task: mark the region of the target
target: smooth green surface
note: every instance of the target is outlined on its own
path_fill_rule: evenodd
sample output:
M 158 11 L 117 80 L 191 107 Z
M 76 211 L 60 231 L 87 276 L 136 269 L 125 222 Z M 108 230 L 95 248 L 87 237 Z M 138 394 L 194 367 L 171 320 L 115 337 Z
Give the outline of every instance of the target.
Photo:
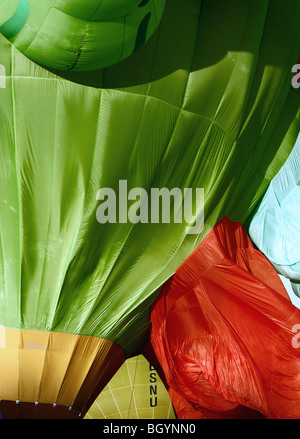
M 159 24 L 164 10 L 164 0 L 65 0 L 18 0 L 18 5 L 12 14 L 12 6 L 9 1 L 0 1 L 0 17 L 11 13 L 11 17 L 0 27 L 0 32 L 7 38 L 23 53 L 34 61 L 47 67 L 62 70 L 88 70 L 110 66 L 129 56 L 146 42 L 154 32 Z
M 300 5 L 298 0 L 287 0 L 282 14 L 282 0 L 206 0 L 186 0 L 183 8 L 181 0 L 168 0 L 160 28 L 141 49 L 121 63 L 107 69 L 91 72 L 60 72 L 46 70 L 26 58 L 4 38 L 0 38 L 0 62 L 6 69 L 6 89 L 0 89 L 0 324 L 9 327 L 57 331 L 99 336 L 116 342 L 129 354 L 144 340 L 149 324 L 149 308 L 159 289 L 224 214 L 234 221 L 246 222 L 265 192 L 269 183 L 286 160 L 295 142 L 299 127 L 296 115 L 299 108 L 299 92 L 291 86 L 291 69 L 297 60 L 300 40 Z M 96 219 L 98 189 L 105 187 L 118 188 L 119 179 L 127 179 L 129 187 L 158 188 L 205 188 L 205 227 L 200 235 L 186 235 L 186 224 L 99 224 Z

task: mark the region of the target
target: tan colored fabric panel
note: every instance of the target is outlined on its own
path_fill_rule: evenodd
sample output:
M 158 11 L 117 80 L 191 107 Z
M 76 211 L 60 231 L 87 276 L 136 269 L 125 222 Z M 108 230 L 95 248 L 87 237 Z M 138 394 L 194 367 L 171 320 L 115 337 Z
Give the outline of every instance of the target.
M 72 334 L 68 334 L 68 337 L 59 337 L 54 333 L 49 333 L 49 341 L 41 382 L 39 401 L 42 403 L 52 402 L 58 404 L 59 395 L 62 384 L 66 378 L 68 382 L 68 375 L 67 373 L 75 347 L 77 342 L 78 336 Z M 50 376 L 53 385 L 50 387 L 48 383 L 49 381 Z M 71 396 L 66 403 L 68 405 L 71 400 Z
M 53 407 L 72 407 L 79 413 L 86 410 L 125 360 L 124 351 L 113 342 L 95 337 L 70 334 L 1 328 L 0 333 L 0 397 L 2 407 L 4 400 L 16 403 L 17 400 L 18 410 L 10 410 L 9 413 L 21 413 L 20 405 L 27 407 L 24 413 L 30 413 L 28 403 L 32 403 L 32 408 L 38 406 L 43 408 L 43 413 L 47 412 L 47 405 L 51 411 Z M 41 413 L 40 409 L 31 413 Z
M 18 399 L 21 401 L 33 401 L 33 402 L 38 400 L 39 391 L 41 380 L 41 376 L 43 368 L 45 357 L 45 350 L 20 349 L 19 352 L 19 368 L 18 366 L 19 386 Z M 30 377 L 30 380 L 27 378 Z

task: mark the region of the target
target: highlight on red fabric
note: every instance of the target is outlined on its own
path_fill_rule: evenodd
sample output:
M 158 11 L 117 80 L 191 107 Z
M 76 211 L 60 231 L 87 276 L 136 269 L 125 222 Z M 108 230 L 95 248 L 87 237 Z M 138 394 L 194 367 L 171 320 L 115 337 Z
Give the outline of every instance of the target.
M 300 418 L 300 350 L 295 342 L 295 325 L 300 325 L 300 310 L 293 305 L 276 271 L 263 254 L 254 249 L 246 232 L 240 223 L 232 222 L 224 217 L 211 231 L 192 254 L 178 269 L 174 275 L 164 286 L 151 311 L 152 326 L 150 340 L 158 360 L 164 372 L 171 399 L 179 419 L 212 418 Z

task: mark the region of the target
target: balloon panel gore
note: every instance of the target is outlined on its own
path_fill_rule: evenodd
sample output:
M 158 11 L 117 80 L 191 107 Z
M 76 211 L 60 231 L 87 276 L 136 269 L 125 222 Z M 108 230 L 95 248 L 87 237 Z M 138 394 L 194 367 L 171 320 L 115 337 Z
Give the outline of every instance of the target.
M 65 1 L 54 1 L 51 5 L 44 0 L 19 0 L 14 8 L 6 2 L 0 6 L 0 17 L 5 17 L 5 21 L 0 22 L 0 32 L 21 52 L 32 60 L 46 67 L 61 70 L 92 70 L 111 66 L 128 57 L 139 48 L 150 38 L 157 28 L 162 18 L 164 7 L 164 0 L 151 0 L 147 1 L 129 0 L 120 2 L 93 0 L 87 4 L 75 0 Z
M 0 328 L 0 383 L 1 405 L 0 410 L 3 418 L 34 417 L 75 417 L 85 412 L 125 360 L 124 352 L 121 348 L 111 341 L 95 337 L 49 332 Z
M 123 364 L 105 388 L 104 388 L 86 414 L 84 419 L 176 419 L 170 398 L 164 383 L 161 378 L 160 365 L 156 368 L 153 364 L 148 362 L 144 355 L 140 355 L 128 358 Z M 152 355 L 151 360 L 157 361 L 156 357 Z

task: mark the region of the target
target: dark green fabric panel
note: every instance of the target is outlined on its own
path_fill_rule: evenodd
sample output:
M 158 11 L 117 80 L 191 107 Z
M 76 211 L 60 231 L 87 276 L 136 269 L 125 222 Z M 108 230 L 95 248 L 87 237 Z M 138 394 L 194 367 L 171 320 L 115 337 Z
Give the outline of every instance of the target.
M 158 290 L 224 214 L 231 220 L 246 222 L 263 196 L 271 180 L 286 160 L 297 137 L 297 129 L 289 129 L 296 124 L 300 93 L 291 86 L 291 68 L 297 62 L 300 39 L 300 5 L 298 0 L 288 0 L 283 14 L 280 0 L 228 0 L 221 2 L 214 0 L 187 0 L 183 9 L 181 0 L 169 0 L 159 29 L 148 42 L 129 58 L 107 69 L 90 72 L 58 72 L 45 69 L 26 58 L 3 37 L 0 41 L 0 62 L 6 69 L 6 89 L 0 89 L 0 301 L 0 324 L 7 327 L 48 330 L 94 335 L 118 342 L 128 355 L 144 338 L 149 325 L 148 312 Z M 128 188 L 205 188 L 205 224 L 201 235 L 186 235 L 186 224 L 99 224 L 96 218 L 98 189 L 105 187 L 117 189 L 120 179 L 128 180 Z

